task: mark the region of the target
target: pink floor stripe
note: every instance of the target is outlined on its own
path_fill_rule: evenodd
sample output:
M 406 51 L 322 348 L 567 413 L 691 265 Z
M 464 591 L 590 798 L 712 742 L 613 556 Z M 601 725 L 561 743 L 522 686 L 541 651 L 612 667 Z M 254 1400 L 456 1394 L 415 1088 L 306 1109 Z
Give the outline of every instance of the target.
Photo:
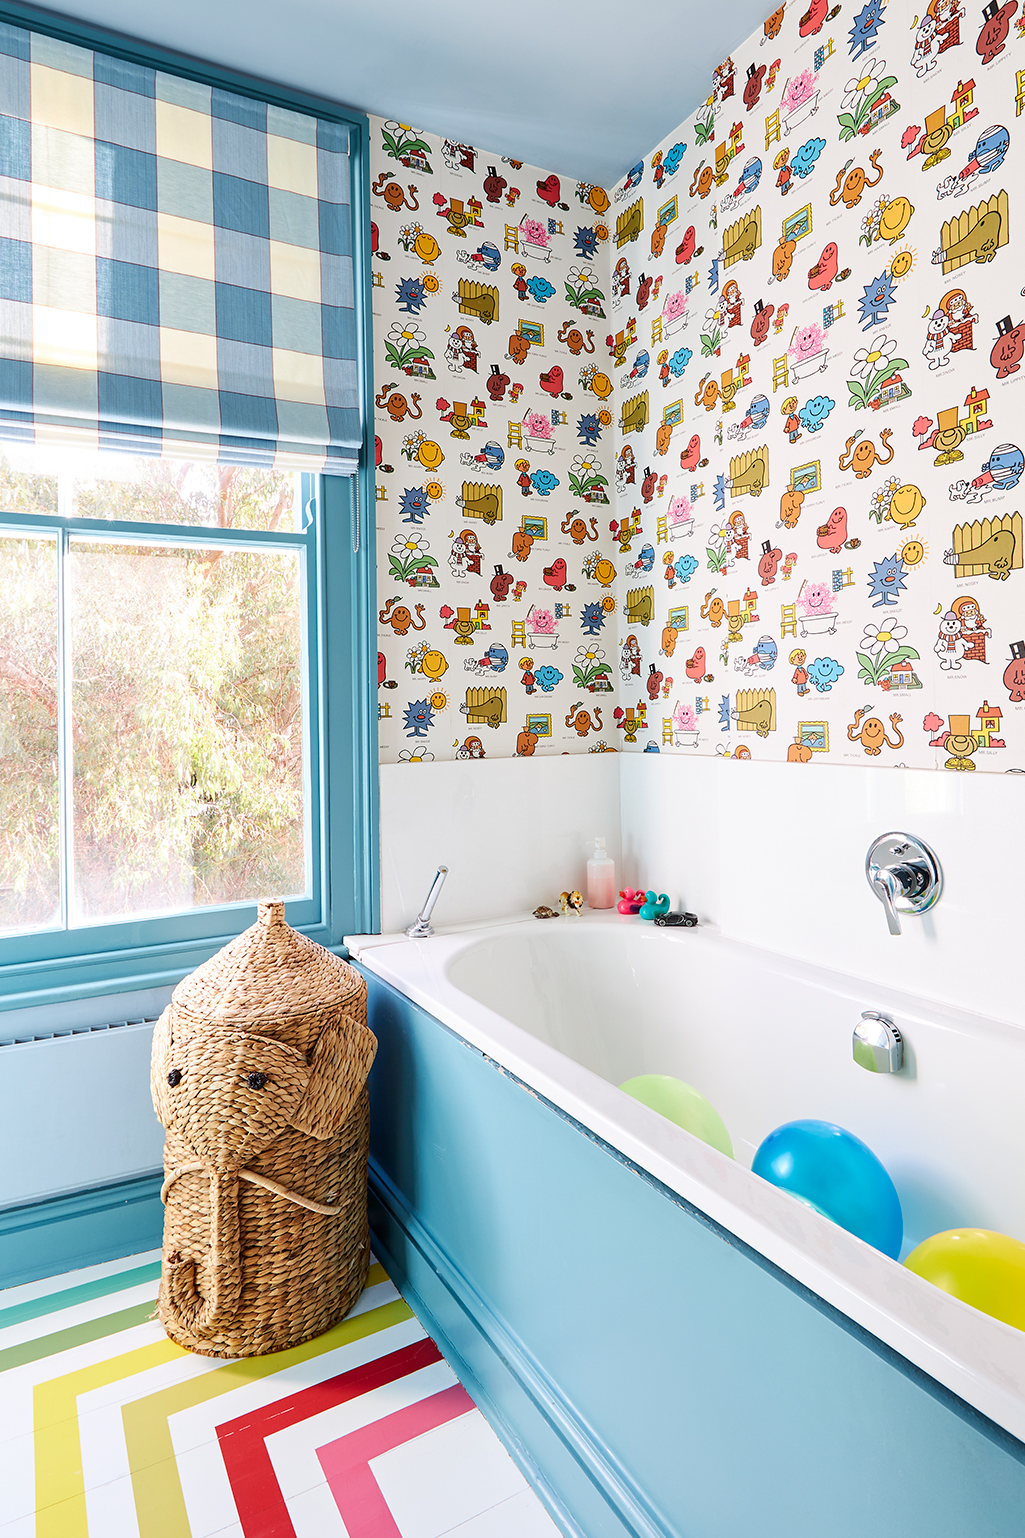
M 474 1403 L 462 1386 L 457 1384 L 321 1447 L 317 1453 L 336 1504 L 350 1538 L 403 1538 L 369 1466 L 370 1460 L 475 1409 Z

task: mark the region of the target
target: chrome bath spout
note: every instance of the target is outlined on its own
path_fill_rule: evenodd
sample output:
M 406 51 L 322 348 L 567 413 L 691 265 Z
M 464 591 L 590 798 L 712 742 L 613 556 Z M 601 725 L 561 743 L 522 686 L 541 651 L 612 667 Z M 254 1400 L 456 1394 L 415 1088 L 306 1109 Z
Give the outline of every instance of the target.
M 448 867 L 441 865 L 437 870 L 422 911 L 417 918 L 404 932 L 408 938 L 430 938 L 435 932 L 429 921 L 443 884 L 448 873 Z

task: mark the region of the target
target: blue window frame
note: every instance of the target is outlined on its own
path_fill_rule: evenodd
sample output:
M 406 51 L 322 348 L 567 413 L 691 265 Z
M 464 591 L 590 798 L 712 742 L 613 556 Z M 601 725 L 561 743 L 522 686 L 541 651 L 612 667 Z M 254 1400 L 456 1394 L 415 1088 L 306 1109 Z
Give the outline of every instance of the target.
M 355 477 L 305 477 L 304 498 L 313 511 L 307 530 L 290 534 L 259 534 L 259 544 L 301 550 L 306 580 L 305 642 L 308 689 L 307 839 L 311 882 L 306 896 L 287 905 L 288 920 L 319 943 L 344 951 L 343 934 L 373 931 L 378 925 L 377 819 L 377 735 L 374 542 L 370 512 L 374 505 L 372 442 L 373 401 L 369 259 L 370 248 L 368 123 L 366 117 L 300 92 L 290 91 L 143 44 L 135 45 L 103 29 L 60 20 L 28 6 L 0 3 L 0 18 L 148 67 L 156 67 L 245 95 L 349 125 L 354 271 L 363 411 L 367 437 Z M 29 933 L 0 940 L 0 1010 L 174 983 L 255 920 L 254 902 L 191 910 L 176 915 Z M 252 534 L 189 526 L 121 525 L 115 527 L 133 540 L 211 545 L 255 542 Z M 110 539 L 113 525 L 103 521 L 2 514 L 6 528 L 54 532 L 60 542 L 74 532 Z

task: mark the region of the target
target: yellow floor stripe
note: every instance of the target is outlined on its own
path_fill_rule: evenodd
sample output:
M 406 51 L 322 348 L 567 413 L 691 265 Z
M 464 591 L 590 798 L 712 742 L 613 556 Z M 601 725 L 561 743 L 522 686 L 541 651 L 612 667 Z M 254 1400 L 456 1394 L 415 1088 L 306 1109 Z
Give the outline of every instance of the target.
M 36 1506 L 36 1538 L 85 1538 L 87 1527 L 81 1452 L 76 1405 L 78 1395 L 145 1371 L 189 1353 L 166 1339 L 34 1386 L 33 1400 Z
M 307 1360 L 412 1317 L 410 1310 L 400 1299 L 344 1321 L 328 1333 L 291 1351 L 233 1362 L 123 1407 L 122 1413 L 138 1517 L 143 1538 L 189 1538 L 190 1534 L 167 1421 L 169 1415 Z M 36 1485 L 36 1538 L 89 1538 L 77 1410 L 77 1396 L 191 1354 L 165 1339 L 35 1386 L 34 1393 L 34 1426 Z M 369 1274 L 367 1287 L 388 1281 L 384 1268 L 374 1265 Z
M 141 1538 L 192 1538 L 167 1417 L 212 1398 L 257 1381 L 269 1375 L 413 1317 L 406 1303 L 399 1300 L 345 1322 L 315 1341 L 289 1352 L 230 1364 L 217 1371 L 125 1406 L 122 1412 Z

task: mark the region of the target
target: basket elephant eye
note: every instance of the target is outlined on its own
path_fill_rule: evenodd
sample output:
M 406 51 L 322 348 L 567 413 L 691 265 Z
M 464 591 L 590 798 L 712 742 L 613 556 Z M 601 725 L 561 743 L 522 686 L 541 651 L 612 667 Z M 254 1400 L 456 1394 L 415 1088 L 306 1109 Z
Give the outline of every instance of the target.
M 255 1072 L 248 1075 L 246 1083 L 251 1089 L 258 1090 L 262 1089 L 267 1083 L 267 1076 L 259 1072 Z
M 181 1070 L 173 1069 L 167 1074 L 167 1082 L 169 1086 L 173 1088 L 179 1085 L 183 1076 Z

